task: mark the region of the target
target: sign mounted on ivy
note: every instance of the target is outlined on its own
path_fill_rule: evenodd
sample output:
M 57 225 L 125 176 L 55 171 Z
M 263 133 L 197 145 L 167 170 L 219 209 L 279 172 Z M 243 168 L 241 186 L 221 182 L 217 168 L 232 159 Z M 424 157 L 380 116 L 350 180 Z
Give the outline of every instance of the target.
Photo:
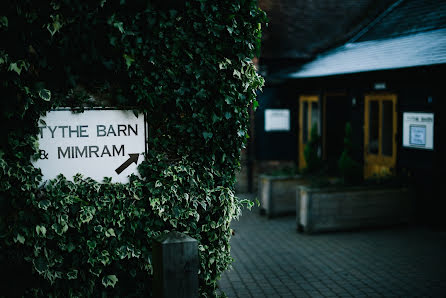
M 78 173 L 101 182 L 104 177 L 111 177 L 113 182 L 127 183 L 129 174 L 137 174 L 137 166 L 144 159 L 142 155 L 146 152 L 146 128 L 143 114 L 135 115 L 131 110 L 104 110 L 95 109 L 85 111 L 81 113 L 74 113 L 69 110 L 56 110 L 48 112 L 46 116 L 41 118 L 39 122 L 39 158 L 33 162 L 35 167 L 40 167 L 44 180 L 52 179 L 61 173 L 68 179 L 72 179 L 74 175 Z
M 240 166 L 240 150 L 247 143 L 250 108 L 258 105 L 255 98 L 264 81 L 257 72 L 252 59 L 260 55 L 261 27 L 267 20 L 256 1 L 209 0 L 165 1 L 86 1 L 76 0 L 28 1 L 0 1 L 0 40 L 7 40 L 0 48 L 0 122 L 0 191 L 0 249 L 1 295 L 8 296 L 148 297 L 153 296 L 151 281 L 153 277 L 151 243 L 167 231 L 178 230 L 198 240 L 200 252 L 199 297 L 217 296 L 217 281 L 232 261 L 229 248 L 231 233 L 230 222 L 240 214 L 242 206 L 250 206 L 253 202 L 237 200 L 233 192 L 236 173 Z M 107 104 L 115 109 L 129 107 L 140 112 L 137 118 L 131 111 L 89 110 L 77 115 L 67 111 L 51 111 L 39 123 L 40 115 L 55 107 L 84 106 Z M 141 154 L 144 150 L 144 114 L 149 116 L 151 129 L 147 154 L 143 160 Z M 42 184 L 42 179 L 53 178 L 60 173 L 66 177 Z M 137 165 L 140 174 L 126 184 L 127 176 L 136 172 Z M 77 172 L 96 180 L 72 178 Z M 33 165 L 29 163 L 32 156 L 41 157 Z

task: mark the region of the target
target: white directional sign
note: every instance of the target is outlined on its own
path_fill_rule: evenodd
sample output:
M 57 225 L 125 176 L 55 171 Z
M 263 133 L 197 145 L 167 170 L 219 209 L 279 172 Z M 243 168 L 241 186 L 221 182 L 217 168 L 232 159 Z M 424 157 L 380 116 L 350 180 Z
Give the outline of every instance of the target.
M 48 112 L 46 116 L 41 118 L 39 125 L 39 159 L 33 162 L 34 166 L 41 169 L 44 180 L 53 179 L 59 174 L 63 174 L 66 178 L 71 180 L 75 174 L 80 173 L 86 177 L 90 177 L 101 183 L 105 177 L 111 177 L 113 182 L 127 183 L 129 174 L 137 173 L 137 165 L 142 162 L 146 146 L 146 134 L 145 123 L 143 114 L 135 115 L 132 111 L 122 110 L 87 110 L 82 113 L 74 113 L 69 110 L 57 110 Z

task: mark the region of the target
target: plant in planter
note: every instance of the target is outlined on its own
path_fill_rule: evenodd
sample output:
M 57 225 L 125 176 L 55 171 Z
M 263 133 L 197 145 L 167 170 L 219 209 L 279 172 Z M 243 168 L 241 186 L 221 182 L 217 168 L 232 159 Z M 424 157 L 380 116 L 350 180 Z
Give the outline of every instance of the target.
M 295 214 L 296 210 L 295 193 L 296 186 L 304 183 L 304 178 L 296 167 L 285 167 L 281 169 L 273 171 L 267 174 L 260 175 L 259 180 L 259 187 L 260 211 L 261 214 L 265 214 L 270 218 L 280 215 Z
M 318 133 L 318 128 L 316 122 L 312 127 L 309 140 L 304 149 L 304 156 L 306 167 L 302 169 L 301 173 L 307 180 L 309 185 L 320 187 L 330 185 L 338 181 L 337 177 L 332 177 L 328 175 L 328 166 L 326 162 L 321 158 L 321 137 Z
M 411 220 L 412 212 L 413 193 L 402 181 L 399 177 L 393 179 L 367 180 L 362 180 L 362 166 L 352 158 L 352 144 L 351 140 L 352 128 L 348 122 L 345 130 L 344 149 L 338 161 L 339 170 L 341 177 L 340 183 L 334 183 L 330 185 L 318 185 L 312 184 L 298 187 L 296 195 L 296 203 L 299 211 L 296 217 L 297 230 L 309 233 L 320 231 L 331 231 L 406 223 Z
M 297 186 L 312 183 L 323 184 L 326 180 L 319 178 L 324 176 L 320 175 L 323 170 L 323 164 L 320 155 L 320 138 L 316 124 L 312 128 L 310 138 L 304 152 L 306 164 L 306 169 L 300 170 L 296 167 L 286 167 L 261 176 L 259 178 L 259 195 L 261 206 L 260 212 L 267 215 L 269 218 L 280 215 L 295 214 L 299 207 L 296 203 L 295 196 Z

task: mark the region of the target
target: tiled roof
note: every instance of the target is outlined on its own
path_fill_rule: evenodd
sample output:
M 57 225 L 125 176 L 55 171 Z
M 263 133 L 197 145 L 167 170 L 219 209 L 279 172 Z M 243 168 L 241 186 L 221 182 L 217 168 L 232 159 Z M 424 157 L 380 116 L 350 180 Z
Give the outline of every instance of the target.
M 442 0 L 403 0 L 397 2 L 397 6 L 391 10 L 388 14 L 360 37 L 357 41 L 361 41 L 374 40 L 388 38 L 432 30 L 443 28 L 446 28 L 446 1 Z
M 387 39 L 350 43 L 344 45 L 321 55 L 313 61 L 304 65 L 300 70 L 289 75 L 289 77 L 296 78 L 315 77 L 362 72 L 378 70 L 393 69 L 446 63 L 446 28 L 437 30 L 429 31 Z
M 318 52 L 336 44 L 341 44 L 347 40 L 364 25 L 368 23 L 393 2 L 393 0 L 278 0 L 259 0 L 259 6 L 266 12 L 269 19 L 268 26 L 263 28 L 263 40 L 261 57 L 269 59 L 311 59 Z
M 344 45 L 320 54 L 316 59 L 304 65 L 296 72 L 292 73 L 290 77 L 299 78 L 324 76 L 381 70 L 440 64 L 446 63 L 446 0 L 399 0 L 361 32 L 348 43 Z

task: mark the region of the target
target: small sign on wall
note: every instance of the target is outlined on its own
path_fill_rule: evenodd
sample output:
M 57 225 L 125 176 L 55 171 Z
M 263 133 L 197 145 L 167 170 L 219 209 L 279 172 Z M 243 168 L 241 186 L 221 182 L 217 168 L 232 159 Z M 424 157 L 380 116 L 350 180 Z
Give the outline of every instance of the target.
M 288 109 L 266 109 L 265 112 L 265 131 L 290 131 L 290 110 Z
M 41 169 L 44 180 L 52 179 L 62 173 L 67 179 L 72 180 L 74 175 L 78 173 L 82 174 L 86 177 L 90 177 L 100 182 L 106 177 L 111 177 L 113 182 L 128 183 L 128 176 L 133 173 L 137 174 L 137 166 L 143 161 L 146 145 L 146 131 L 144 115 L 140 113 L 137 117 L 132 111 L 126 110 L 87 110 L 81 113 L 74 113 L 69 110 L 56 110 L 48 112 L 46 116 L 41 118 L 38 136 L 40 155 L 38 160 L 33 162 L 34 166 Z
M 433 150 L 434 146 L 434 113 L 423 113 L 403 112 L 403 147 Z

